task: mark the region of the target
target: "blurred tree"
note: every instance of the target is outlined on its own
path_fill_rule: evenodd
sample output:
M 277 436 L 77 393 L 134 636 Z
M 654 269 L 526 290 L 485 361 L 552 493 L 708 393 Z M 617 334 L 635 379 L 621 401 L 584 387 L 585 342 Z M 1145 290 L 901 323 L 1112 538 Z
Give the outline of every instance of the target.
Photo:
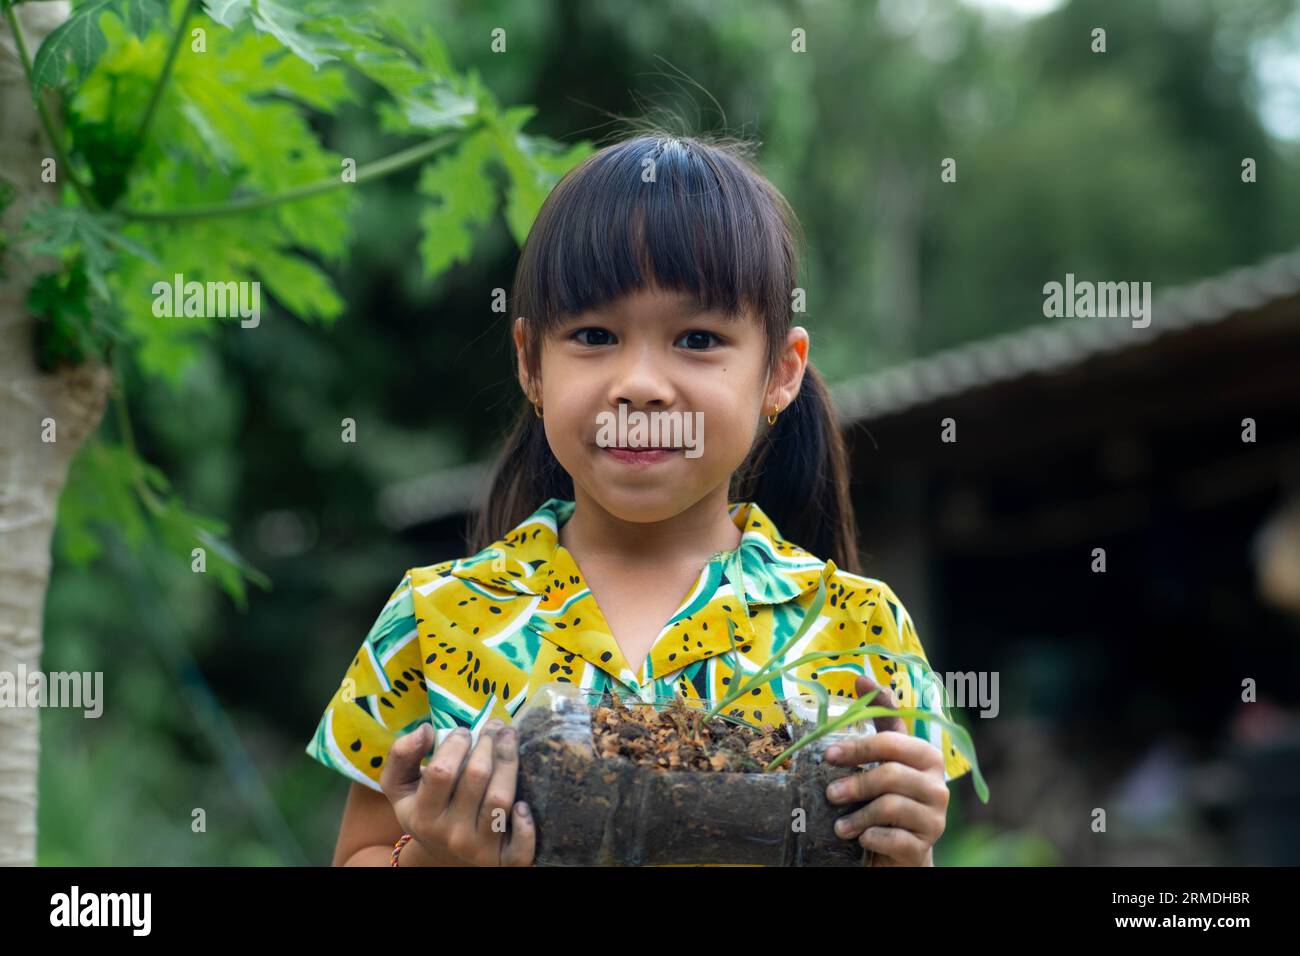
M 0 321 L 6 340 L 0 377 L 6 391 L 0 435 L 3 454 L 0 595 L 0 670 L 39 669 L 41 621 L 56 503 L 65 482 L 58 537 L 66 557 L 82 564 L 102 551 L 96 522 L 108 525 L 136 547 L 150 534 L 194 571 L 208 573 L 243 608 L 246 580 L 270 585 L 226 540 L 227 524 L 189 510 L 135 441 L 123 385 L 140 375 L 165 388 L 177 387 L 225 318 L 257 335 L 262 285 L 285 313 L 308 321 L 331 322 L 344 304 L 317 260 L 336 264 L 346 250 L 353 186 L 420 165 L 420 258 L 431 277 L 468 258 L 477 228 L 494 215 L 500 197 L 511 236 L 521 243 L 547 191 L 588 150 L 521 132 L 534 108 L 502 108 L 473 72 L 457 72 L 435 32 L 323 2 L 290 7 L 269 1 L 121 0 L 28 4 L 2 0 L 9 62 L 0 93 L 18 147 L 4 158 L 8 282 Z M 35 859 L 38 710 L 0 707 L 0 863 L 32 863 Z M 382 133 L 422 142 L 363 164 L 326 148 L 310 125 L 313 112 L 327 116 L 353 97 L 352 73 L 384 90 L 373 114 Z M 198 683 L 186 690 L 219 753 L 231 743 L 219 709 Z M 116 399 L 116 441 L 94 440 L 71 459 L 98 424 L 111 391 Z M 45 94 L 50 87 L 62 98 L 65 123 L 59 130 Z M 186 662 L 164 654 L 164 662 L 182 679 Z M 343 419 L 344 442 L 357 422 Z

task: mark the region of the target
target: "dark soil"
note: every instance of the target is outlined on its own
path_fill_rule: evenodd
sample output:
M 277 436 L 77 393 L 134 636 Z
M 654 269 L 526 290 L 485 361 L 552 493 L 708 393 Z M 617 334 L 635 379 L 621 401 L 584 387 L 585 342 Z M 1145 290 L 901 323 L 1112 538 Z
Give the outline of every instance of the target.
M 592 728 L 596 752 L 603 757 L 622 756 L 639 765 L 671 770 L 718 772 L 763 772 L 767 765 L 791 745 L 793 739 L 785 726 L 756 729 L 718 717 L 703 722 L 705 711 L 687 705 L 679 699 L 662 711 L 648 705 L 626 705 L 617 697 L 611 695 L 592 711 Z
M 755 729 L 720 719 L 702 723 L 703 711 L 677 702 L 661 711 L 649 704 L 623 703 L 608 696 L 594 704 L 565 700 L 526 711 L 518 720 L 520 765 L 517 797 L 529 803 L 537 828 L 537 866 L 735 864 L 782 866 L 861 866 L 865 859 L 861 846 L 833 834 L 834 819 L 856 808 L 829 804 L 824 794 L 827 784 L 854 771 L 822 761 L 823 741 L 815 742 L 769 773 L 763 767 L 789 746 L 791 728 L 798 737 L 809 725 L 792 716 L 789 726 Z

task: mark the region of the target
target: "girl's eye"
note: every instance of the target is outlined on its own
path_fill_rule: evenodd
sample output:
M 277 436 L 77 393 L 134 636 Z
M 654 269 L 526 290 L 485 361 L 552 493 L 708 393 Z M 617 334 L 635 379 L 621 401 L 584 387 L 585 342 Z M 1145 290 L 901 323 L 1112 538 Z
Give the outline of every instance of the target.
M 583 345 L 592 346 L 608 345 L 616 343 L 617 339 L 609 330 L 598 327 L 583 327 L 573 332 L 570 337 Z M 684 342 L 689 350 L 705 351 L 714 344 L 722 344 L 723 340 L 714 333 L 702 330 L 694 330 L 683 334 L 678 340 L 679 343 Z
M 715 340 L 718 344 L 722 344 L 722 339 L 714 333 L 701 330 L 694 330 L 683 334 L 679 342 L 684 340 L 690 343 L 687 347 L 692 350 L 704 350 L 710 347 L 710 339 Z
M 610 344 L 609 339 L 613 338 L 612 334 L 608 330 L 597 327 L 585 327 L 575 331 L 571 337 L 586 345 L 599 345 Z M 584 340 L 580 337 L 589 332 L 596 336 L 596 341 Z M 601 339 L 602 336 L 607 338 Z

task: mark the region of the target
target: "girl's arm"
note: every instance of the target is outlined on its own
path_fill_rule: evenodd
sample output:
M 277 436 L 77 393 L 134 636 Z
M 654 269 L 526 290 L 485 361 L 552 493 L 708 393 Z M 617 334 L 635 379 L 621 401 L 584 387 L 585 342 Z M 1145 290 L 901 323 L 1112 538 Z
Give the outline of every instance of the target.
M 355 782 L 351 785 L 331 866 L 390 866 L 391 854 L 395 844 L 403 831 L 387 797 Z M 457 865 L 451 861 L 441 862 L 429 856 L 421 845 L 412 841 L 402 850 L 400 861 L 403 867 Z
M 388 866 L 392 848 L 402 834 L 402 829 L 387 797 L 359 783 L 353 782 L 350 786 L 332 862 L 332 866 Z

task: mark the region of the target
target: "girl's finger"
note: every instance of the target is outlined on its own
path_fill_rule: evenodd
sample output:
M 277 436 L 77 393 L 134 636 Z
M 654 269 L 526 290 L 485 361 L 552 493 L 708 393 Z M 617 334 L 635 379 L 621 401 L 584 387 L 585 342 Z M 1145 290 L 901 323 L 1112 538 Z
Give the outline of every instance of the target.
M 531 866 L 535 858 L 536 834 L 534 822 L 526 803 L 519 802 L 514 805 L 514 811 L 511 823 L 511 832 L 502 850 L 501 866 Z
M 512 806 L 515 796 L 518 765 L 517 734 L 513 727 L 503 727 L 495 734 L 494 759 L 492 772 L 485 791 L 478 818 L 478 829 L 482 838 L 489 839 L 494 836 L 500 840 L 505 838 Z
M 935 826 L 933 809 L 901 795 L 886 794 L 858 809 L 839 818 L 835 825 L 835 832 L 838 837 L 849 839 L 855 838 L 872 826 L 885 826 L 905 829 L 921 837 L 931 836 Z
M 827 787 L 827 800 L 833 804 L 849 804 L 866 802 L 888 793 L 896 793 L 929 805 L 946 807 L 948 794 L 946 785 L 936 780 L 933 772 L 923 771 L 897 761 L 886 761 L 871 769 L 852 774 L 835 781 Z
M 414 801 L 421 820 L 432 821 L 445 812 L 451 799 L 462 764 L 469 749 L 470 735 L 466 728 L 458 728 L 444 738 L 436 748 L 433 756 L 421 771 L 421 782 Z
M 415 793 L 418 789 L 421 778 L 420 762 L 427 750 L 431 735 L 430 725 L 422 724 L 418 729 L 396 739 L 389 750 L 380 777 L 380 787 L 392 804 Z
M 855 691 L 859 697 L 863 697 L 875 689 L 881 691 L 871 700 L 871 705 L 898 709 L 898 701 L 892 690 L 881 686 L 870 677 L 866 675 L 859 675 L 855 681 Z M 898 717 L 881 716 L 874 718 L 875 726 L 878 732 L 883 731 L 894 731 L 906 733 L 906 727 L 902 719 Z
M 858 843 L 866 849 L 874 852 L 877 856 L 872 862 L 873 866 L 922 865 L 930 845 L 906 829 L 884 826 L 871 826 L 858 837 Z
M 920 770 L 933 771 L 942 767 L 942 756 L 938 748 L 925 739 L 898 732 L 887 731 L 864 736 L 852 737 L 838 741 L 826 749 L 825 758 L 830 763 L 846 766 L 859 766 L 864 764 L 894 760 Z
M 477 831 L 480 808 L 492 773 L 494 763 L 493 752 L 496 734 L 504 722 L 494 718 L 485 725 L 480 732 L 478 740 L 460 771 L 447 812 L 457 819 L 457 826 L 465 826 L 471 831 Z

